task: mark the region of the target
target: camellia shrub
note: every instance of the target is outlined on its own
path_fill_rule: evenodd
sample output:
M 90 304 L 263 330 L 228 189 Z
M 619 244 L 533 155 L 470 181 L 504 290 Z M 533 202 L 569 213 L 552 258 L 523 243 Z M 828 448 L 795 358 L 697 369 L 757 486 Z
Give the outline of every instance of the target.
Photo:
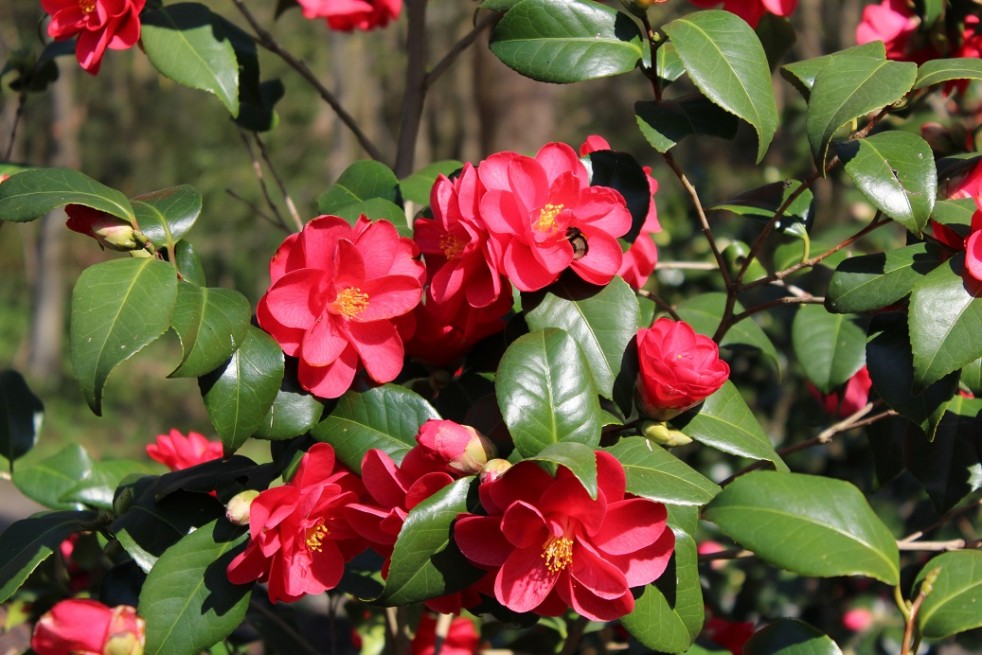
M 0 163 L 0 220 L 17 225 L 64 206 L 68 229 L 92 238 L 106 252 L 74 282 L 69 329 L 71 363 L 86 403 L 100 415 L 108 375 L 170 330 L 183 352 L 170 377 L 196 379 L 216 440 L 178 425 L 145 449 L 170 472 L 150 476 L 141 462 L 93 459 L 77 444 L 43 461 L 18 465 L 36 444 L 42 403 L 16 370 L 0 373 L 0 448 L 15 487 L 52 510 L 13 523 L 0 537 L 0 601 L 12 608 L 6 624 L 31 624 L 33 652 L 180 655 L 257 652 L 310 653 L 329 635 L 331 653 L 615 652 L 714 653 L 917 653 L 953 638 L 974 649 L 982 623 L 982 555 L 978 521 L 982 472 L 982 249 L 982 161 L 978 154 L 982 36 L 977 3 L 967 0 L 886 0 L 863 9 L 853 48 L 790 62 L 796 0 L 657 1 L 487 0 L 475 5 L 472 29 L 438 60 L 426 58 L 427 0 L 298 0 L 303 15 L 330 30 L 403 30 L 406 86 L 395 160 L 389 163 L 321 79 L 284 45 L 271 10 L 232 0 L 229 18 L 202 4 L 119 0 L 41 0 L 48 46 L 38 58 L 19 57 L 3 71 L 23 93 L 44 90 L 57 55 L 95 76 L 105 57 L 146 57 L 166 79 L 210 93 L 244 131 L 276 133 L 275 105 L 284 87 L 260 75 L 258 51 L 268 51 L 316 89 L 366 151 L 308 208 L 275 213 L 287 237 L 269 257 L 268 285 L 254 306 L 240 291 L 209 285 L 193 245 L 193 225 L 222 217 L 190 183 L 128 197 L 81 171 L 16 162 Z M 487 152 L 481 161 L 414 161 L 426 91 L 467 47 L 487 47 L 518 75 L 557 85 L 623 75 L 644 80 L 632 116 L 649 148 L 621 153 L 593 130 L 573 144 L 550 141 L 534 152 Z M 721 197 L 688 146 L 710 140 L 753 174 L 726 181 L 741 191 Z M 862 209 L 830 230 L 813 220 L 832 187 Z M 670 216 L 655 205 L 669 187 L 684 201 Z M 259 462 L 237 452 L 255 440 L 269 445 Z M 774 89 L 783 87 L 788 101 L 780 112 Z

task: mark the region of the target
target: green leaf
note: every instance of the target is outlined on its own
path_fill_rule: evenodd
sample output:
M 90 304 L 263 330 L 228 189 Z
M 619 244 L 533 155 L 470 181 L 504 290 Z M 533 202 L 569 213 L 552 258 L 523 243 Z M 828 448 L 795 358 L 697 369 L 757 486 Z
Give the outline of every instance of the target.
M 923 63 L 919 66 L 916 80 L 913 87 L 915 90 L 942 83 L 957 80 L 982 80 L 982 60 L 971 57 L 960 57 L 958 58 L 949 58 L 933 59 Z
M 743 19 L 729 12 L 718 10 L 696 12 L 670 22 L 662 28 L 675 46 L 689 76 L 697 88 L 715 104 L 750 124 L 757 132 L 758 139 L 757 162 L 762 159 L 776 131 L 778 120 L 777 108 L 766 55 L 758 37 Z
M 324 410 L 324 402 L 303 389 L 297 380 L 295 359 L 288 359 L 283 380 L 275 398 L 255 436 L 261 438 L 273 440 L 290 439 L 306 433 L 320 421 Z
M 226 454 L 234 452 L 259 429 L 278 392 L 284 371 L 283 354 L 279 346 L 268 334 L 250 325 L 242 342 L 223 367 L 199 379 L 199 386 L 210 418 L 224 445 Z
M 962 368 L 960 376 L 960 384 L 963 385 L 977 397 L 982 396 L 982 357 Z
M 726 295 L 720 291 L 688 297 L 678 304 L 677 311 L 680 317 L 692 326 L 695 331 L 711 338 L 719 326 L 725 305 Z M 749 318 L 738 322 L 729 329 L 719 345 L 723 347 L 758 350 L 768 357 L 778 371 L 780 371 L 780 359 L 776 349 L 770 339 L 753 319 Z M 738 301 L 734 306 L 734 311 L 739 312 L 745 311 L 743 307 Z
M 0 534 L 0 598 L 0 602 L 6 602 L 21 586 L 35 569 L 57 549 L 63 540 L 75 533 L 91 529 L 97 514 L 90 511 L 59 511 L 61 512 L 40 513 L 28 518 L 16 521 Z
M 225 362 L 242 343 L 248 331 L 251 314 L 251 307 L 247 299 L 239 292 L 229 289 L 199 287 L 186 282 L 179 282 L 177 299 L 172 320 L 172 325 L 181 342 L 184 355 L 180 364 L 169 377 L 197 377 L 210 372 Z
M 645 647 L 664 653 L 681 653 L 691 645 L 702 629 L 704 617 L 703 599 L 698 569 L 698 559 L 695 542 L 692 537 L 684 532 L 675 531 L 675 550 L 667 569 L 653 584 L 643 587 L 641 594 L 636 600 L 633 611 L 621 619 L 622 625 Z
M 807 188 L 800 190 L 803 183 L 795 178 L 783 181 L 771 183 L 751 189 L 723 202 L 712 206 L 711 210 L 724 210 L 770 223 L 780 208 L 784 207 L 782 214 L 774 226 L 777 231 L 796 236 L 810 227 L 812 220 L 812 211 L 813 193 Z M 795 196 L 786 207 L 793 194 Z
M 70 169 L 51 168 L 47 169 L 31 169 L 12 176 L 0 186 L 0 220 L 19 222 L 31 221 L 62 205 L 78 204 L 102 211 L 135 224 L 134 210 L 129 200 L 122 193 L 104 185 L 81 173 Z
M 15 470 L 12 477 L 13 484 L 26 496 L 46 507 L 63 510 L 82 509 L 81 503 L 62 500 L 62 495 L 91 473 L 92 462 L 84 448 L 77 444 L 71 444 L 53 455 L 35 464 Z
M 733 383 L 728 381 L 720 389 L 705 400 L 702 405 L 671 420 L 671 425 L 695 440 L 724 452 L 743 457 L 772 462 L 777 470 L 787 471 L 787 467 L 778 455 L 752 412 Z
M 714 136 L 725 139 L 733 139 L 736 135 L 739 123 L 734 115 L 724 110 L 701 94 L 680 99 L 657 101 L 640 101 L 635 104 L 636 119 L 641 132 L 656 151 L 666 153 L 685 137 L 692 135 Z
M 72 296 L 70 328 L 71 358 L 75 373 L 87 402 L 94 413 L 101 416 L 102 392 L 108 376 L 115 367 L 160 337 L 169 327 L 177 296 L 177 276 L 173 266 L 152 258 L 127 258 L 107 261 L 88 267 L 79 277 Z
M 871 112 L 897 102 L 911 89 L 916 75 L 916 64 L 909 62 L 888 61 L 864 56 L 838 56 L 830 59 L 818 74 L 815 80 L 806 114 L 806 131 L 816 165 L 824 175 L 829 145 L 840 129 Z
M 140 230 L 158 247 L 165 246 L 171 249 L 193 227 L 202 209 L 202 197 L 199 191 L 190 185 L 182 185 L 132 197 Z
M 813 86 L 818 75 L 832 59 L 839 57 L 865 57 L 885 61 L 886 57 L 885 44 L 881 41 L 874 41 L 868 43 L 848 48 L 838 52 L 788 64 L 781 68 L 781 75 L 795 87 L 808 101 Z
M 602 418 L 598 398 L 587 362 L 573 337 L 559 329 L 549 328 L 524 335 L 511 344 L 502 357 L 496 375 L 496 395 L 503 419 L 522 457 L 532 457 L 551 444 L 563 442 L 575 442 L 594 447 L 599 444 Z
M 407 221 L 404 209 L 390 201 L 378 198 L 368 199 L 369 200 L 357 201 L 343 206 L 330 213 L 345 219 L 354 227 L 359 218 L 363 215 L 372 220 L 386 220 L 394 225 L 401 236 L 412 238 L 412 231 Z
M 536 456 L 527 458 L 531 460 L 550 463 L 553 474 L 555 473 L 555 465 L 560 465 L 570 470 L 586 489 L 592 498 L 596 499 L 598 490 L 597 482 L 596 452 L 589 446 L 573 442 L 554 443 L 541 450 Z
M 932 212 L 937 191 L 937 173 L 931 148 L 925 140 L 918 135 L 909 132 L 892 131 L 879 133 L 863 139 L 833 143 L 835 152 L 843 162 L 846 171 L 859 189 L 871 204 L 915 234 L 921 234 Z
M 402 196 L 405 200 L 413 202 L 421 206 L 426 206 L 430 204 L 430 192 L 437 178 L 441 175 L 449 176 L 463 167 L 463 163 L 456 160 L 442 160 L 428 165 L 399 181 L 399 188 Z
M 140 594 L 138 613 L 147 619 L 145 652 L 149 655 L 189 655 L 206 649 L 228 636 L 244 619 L 253 585 L 233 585 L 227 580 L 226 569 L 237 549 L 247 541 L 248 533 L 222 520 L 217 520 L 198 529 L 164 552 L 148 575 Z
M 915 384 L 923 388 L 982 356 L 982 332 L 978 328 L 982 323 L 982 285 L 970 279 L 963 279 L 965 253 L 959 253 L 917 282 L 912 290 L 908 318 L 913 354 Z
M 864 365 L 866 336 L 862 329 L 853 322 L 851 317 L 840 314 L 833 314 L 820 305 L 801 305 L 792 324 L 792 343 L 799 362 L 809 380 L 824 394 L 844 383 Z
M 182 240 L 176 244 L 175 251 L 175 263 L 184 281 L 199 286 L 205 286 L 206 282 L 203 266 L 193 247 L 190 242 Z
M 562 328 L 573 337 L 585 356 L 596 389 L 604 398 L 613 399 L 615 383 L 621 372 L 625 352 L 637 333 L 639 317 L 638 303 L 635 294 L 621 278 L 616 277 L 604 288 L 588 284 L 577 278 L 565 276 L 541 293 L 532 295 L 528 300 L 525 317 L 530 330 L 543 330 L 547 328 Z M 634 375 L 630 381 L 630 394 L 633 399 Z
M 923 589 L 922 584 L 927 575 L 934 571 L 938 571 L 930 592 L 925 598 L 917 615 L 917 624 L 922 635 L 929 639 L 941 639 L 982 626 L 982 614 L 977 610 L 982 601 L 982 550 L 961 550 L 941 554 L 929 561 L 922 569 L 914 583 L 914 590 Z
M 617 444 L 604 449 L 619 460 L 623 466 L 627 477 L 627 491 L 635 495 L 657 501 L 677 505 L 704 505 L 713 499 L 721 488 L 673 455 L 667 450 L 642 437 L 627 437 L 619 440 Z
M 161 74 L 183 85 L 214 94 L 235 118 L 239 112 L 239 67 L 232 44 L 225 34 L 222 21 L 203 4 L 189 2 L 170 5 L 141 15 L 141 45 L 151 63 Z
M 826 307 L 830 312 L 853 313 L 874 311 L 889 306 L 909 295 L 915 284 L 927 273 L 942 262 L 940 249 L 925 243 L 916 243 L 909 246 L 851 258 L 844 261 L 838 266 L 830 279 L 826 295 Z
M 863 575 L 875 578 L 889 585 L 899 582 L 899 552 L 893 536 L 855 486 L 842 480 L 802 474 L 755 471 L 738 478 L 723 490 L 706 508 L 704 515 L 741 546 L 753 551 L 764 560 L 802 575 L 824 577 Z
M 952 226 L 962 226 L 967 229 L 970 228 L 972 217 L 976 210 L 974 199 L 970 198 L 965 198 L 954 200 L 940 200 L 936 202 L 934 211 L 933 220 L 941 224 Z
M 653 198 L 647 175 L 642 167 L 631 154 L 609 150 L 600 150 L 590 153 L 584 163 L 589 160 L 590 179 L 591 185 L 605 186 L 616 190 L 624 199 L 632 218 L 632 226 L 623 237 L 627 242 L 632 243 L 636 240 L 646 220 Z
M 62 493 L 61 497 L 62 502 L 77 503 L 94 508 L 108 511 L 113 508 L 114 493 L 122 481 L 129 476 L 149 473 L 150 469 L 147 463 L 128 460 L 104 460 L 93 462 L 89 474 Z
M 314 437 L 333 446 L 339 459 L 356 474 L 360 474 L 362 458 L 371 448 L 379 448 L 397 462 L 417 443 L 415 438 L 421 425 L 428 419 L 440 419 L 439 413 L 422 397 L 400 385 L 388 384 L 362 391 L 349 391 L 339 399 L 333 411 L 310 431 Z
M 392 553 L 389 571 L 384 590 L 378 601 L 391 605 L 404 605 L 429 599 L 459 590 L 477 581 L 484 573 L 471 566 L 451 540 L 451 525 L 458 515 L 468 511 L 467 498 L 474 477 L 465 477 L 450 484 L 417 505 L 410 511 L 401 529 Z
M 523 0 L 507 12 L 493 30 L 490 42 L 491 51 L 504 63 L 526 77 L 545 82 L 570 83 L 631 72 L 643 58 L 640 34 L 636 26 L 627 15 L 594 2 L 579 0 Z
M 685 68 L 674 45 L 669 42 L 665 42 L 657 49 L 655 63 L 656 73 L 665 86 L 681 77 L 685 72 Z
M 346 206 L 366 200 L 377 199 L 387 200 L 392 203 L 397 203 L 399 198 L 399 181 L 391 169 L 379 162 L 368 160 L 352 163 L 341 175 L 333 186 L 317 198 L 318 209 L 323 213 L 334 214 Z
M 836 643 L 828 636 L 805 622 L 795 619 L 779 619 L 757 632 L 744 644 L 743 651 L 744 655 L 841 655 L 841 651 Z
M 13 462 L 27 453 L 36 445 L 43 418 L 44 408 L 40 399 L 33 393 L 20 373 L 13 370 L 5 370 L 0 373 L 0 454 L 8 460 L 12 468 Z

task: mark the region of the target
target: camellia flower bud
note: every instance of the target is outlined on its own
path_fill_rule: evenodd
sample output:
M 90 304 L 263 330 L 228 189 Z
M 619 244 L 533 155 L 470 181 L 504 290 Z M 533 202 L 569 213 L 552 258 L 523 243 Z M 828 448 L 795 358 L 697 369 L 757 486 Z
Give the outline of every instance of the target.
M 693 442 L 692 438 L 680 431 L 671 428 L 663 422 L 643 422 L 641 430 L 644 437 L 653 442 L 668 447 L 681 446 Z
M 647 9 L 653 5 L 668 3 L 668 0 L 620 0 L 622 5 L 626 9 L 636 15 L 641 16 L 645 13 Z
M 496 454 L 496 448 L 487 438 L 472 427 L 459 424 L 453 421 L 432 419 L 427 421 L 421 426 L 417 439 L 420 446 L 428 451 L 430 457 L 444 461 L 450 472 L 465 475 L 478 474 Z
M 69 229 L 96 239 L 103 247 L 122 252 L 128 252 L 142 249 L 146 247 L 148 239 L 128 221 L 82 205 L 66 205 L 65 210 L 69 217 L 66 224 Z
M 72 653 L 115 655 L 143 655 L 145 642 L 145 623 L 132 606 L 122 605 L 111 608 L 95 600 L 83 599 L 70 599 L 59 602 L 43 615 L 36 625 L 33 633 L 31 647 L 39 655 L 65 655 Z
M 249 525 L 250 510 L 253 500 L 258 496 L 260 492 L 256 490 L 246 490 L 238 494 L 231 498 L 226 507 L 226 518 L 232 523 L 236 525 L 243 526 Z
M 512 467 L 511 463 L 504 459 L 498 458 L 494 458 L 487 462 L 479 474 L 479 480 L 480 484 L 490 483 L 497 480 L 507 471 Z

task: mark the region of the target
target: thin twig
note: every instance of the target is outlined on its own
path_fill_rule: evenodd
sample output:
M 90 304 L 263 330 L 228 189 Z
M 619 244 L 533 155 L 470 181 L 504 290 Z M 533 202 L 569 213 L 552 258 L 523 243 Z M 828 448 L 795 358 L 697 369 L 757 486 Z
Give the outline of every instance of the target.
M 982 499 L 978 499 L 970 503 L 961 507 L 952 508 L 936 521 L 928 526 L 901 539 L 898 543 L 907 543 L 916 541 L 926 534 L 942 526 L 956 518 L 958 518 L 982 506 Z
M 637 294 L 653 301 L 660 307 L 666 311 L 674 320 L 678 321 L 682 319 L 673 306 L 656 294 L 652 292 L 642 289 L 638 289 Z
M 426 55 L 427 36 L 426 31 L 426 12 L 427 0 L 405 0 L 408 18 L 407 35 L 407 44 L 406 85 L 398 136 L 396 160 L 394 170 L 398 178 L 402 178 L 412 173 L 418 136 L 427 90 Z
M 982 544 L 982 540 L 953 539 L 944 541 L 897 541 L 898 550 L 905 551 L 943 552 L 955 550 L 979 548 Z
M 18 103 L 14 117 L 8 144 L 4 156 L 4 161 L 10 161 L 13 154 L 17 133 L 24 111 L 26 105 L 27 95 L 27 91 L 21 91 L 18 97 Z
M 757 313 L 776 307 L 784 305 L 807 304 L 824 304 L 826 298 L 808 295 L 803 296 L 797 295 L 783 297 L 762 303 L 751 307 L 742 312 L 737 313 L 732 316 L 730 322 L 731 326 Z
M 651 83 L 654 97 L 656 101 L 660 101 L 662 94 L 661 84 L 657 74 L 657 50 L 660 45 L 646 12 L 642 12 L 640 16 L 647 38 L 649 47 L 651 67 L 646 69 L 642 67 L 642 70 Z
M 289 232 L 285 225 L 275 219 L 261 209 L 254 203 L 241 196 L 231 189 L 226 188 L 225 191 L 228 195 L 249 207 L 252 211 L 275 227 L 283 230 Z
M 901 655 L 913 655 L 912 643 L 917 616 L 924 601 L 932 591 L 934 582 L 941 569 L 939 567 L 930 571 L 921 584 L 918 595 L 909 607 L 909 613 L 906 617 L 905 627 L 901 651 Z
M 699 262 L 675 261 L 663 262 L 659 261 L 657 264 L 657 270 L 687 270 L 712 271 L 717 269 L 719 265 L 709 262 Z
M 289 213 L 294 223 L 297 232 L 301 231 L 303 227 L 303 222 L 290 195 L 287 190 L 283 181 L 277 172 L 273 164 L 263 141 L 258 133 L 253 133 L 254 139 L 258 147 L 263 160 L 266 164 L 270 172 L 278 186 L 283 197 Z
M 498 22 L 502 15 L 498 12 L 491 12 L 476 22 L 470 32 L 454 44 L 426 76 L 426 84 L 428 89 L 449 68 L 460 54 L 473 44 L 481 33 Z
M 745 549 L 737 548 L 709 553 L 701 553 L 697 556 L 699 561 L 710 561 L 728 560 L 749 558 L 756 556 L 753 552 Z
M 270 194 L 261 163 L 255 154 L 245 132 L 240 131 L 240 136 L 249 154 L 252 164 L 254 173 L 256 177 L 267 205 L 272 211 L 278 222 L 283 228 L 288 230 L 285 220 L 277 207 Z
M 254 40 L 260 45 L 279 57 L 299 74 L 317 91 L 320 96 L 331 108 L 342 122 L 354 135 L 361 146 L 373 160 L 382 160 L 381 152 L 361 129 L 355 120 L 343 107 L 331 91 L 325 87 L 310 69 L 305 62 L 297 58 L 276 41 L 272 34 L 263 28 L 245 5 L 243 0 L 231 0 L 249 23 L 255 33 Z
M 579 616 L 572 624 L 569 629 L 562 649 L 559 655 L 571 655 L 577 651 L 580 642 L 589 620 L 583 616 Z

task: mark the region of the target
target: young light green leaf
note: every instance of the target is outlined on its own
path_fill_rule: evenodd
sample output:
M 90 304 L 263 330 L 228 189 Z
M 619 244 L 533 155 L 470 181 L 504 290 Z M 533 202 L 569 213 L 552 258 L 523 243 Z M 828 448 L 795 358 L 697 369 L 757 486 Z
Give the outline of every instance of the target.
M 141 45 L 151 63 L 163 75 L 183 85 L 214 94 L 234 118 L 239 112 L 238 99 L 239 69 L 234 50 L 222 27 L 222 21 L 202 4 L 188 2 L 169 5 L 141 15 Z
M 660 153 L 668 152 L 682 139 L 691 135 L 703 135 L 731 139 L 735 137 L 739 124 L 735 115 L 724 110 L 701 94 L 681 99 L 657 101 L 640 101 L 635 104 L 636 119 L 641 132 L 652 146 Z
M 799 362 L 809 380 L 823 393 L 829 393 L 836 387 L 844 383 L 864 365 L 866 336 L 863 330 L 852 321 L 851 317 L 840 314 L 833 314 L 820 305 L 804 305 L 799 308 L 792 324 L 792 343 Z
M 122 193 L 104 185 L 81 173 L 70 169 L 53 168 L 49 169 L 40 168 L 25 171 L 12 176 L 0 186 L 0 220 L 19 222 L 31 221 L 62 205 L 77 204 L 93 208 L 135 223 L 134 210 L 129 200 Z
M 248 300 L 239 292 L 229 289 L 199 287 L 186 282 L 179 282 L 177 299 L 172 320 L 172 325 L 181 342 L 184 355 L 180 364 L 169 377 L 197 377 L 210 372 L 225 362 L 242 343 L 248 330 L 251 310 Z
M 63 510 L 79 510 L 83 508 L 81 503 L 62 499 L 63 494 L 89 475 L 93 464 L 88 454 L 80 444 L 70 444 L 55 454 L 29 466 L 15 470 L 12 477 L 13 484 L 26 496 L 48 508 Z
M 826 307 L 830 312 L 851 313 L 874 311 L 890 305 L 907 296 L 918 281 L 942 262 L 940 249 L 922 242 L 904 247 L 851 258 L 844 261 L 838 266 L 830 279 L 826 296 Z
M 643 58 L 640 34 L 634 22 L 624 14 L 598 3 L 581 0 L 523 0 L 508 11 L 493 30 L 490 43 L 491 51 L 504 63 L 526 77 L 546 82 L 569 83 L 627 73 L 633 70 Z
M 923 636 L 929 639 L 942 639 L 982 626 L 982 614 L 977 610 L 982 603 L 982 550 L 961 550 L 941 554 L 929 561 L 917 576 L 913 588 L 915 593 L 924 589 L 923 584 L 928 575 L 936 571 L 936 577 L 917 614 L 917 624 Z
M 193 227 L 202 209 L 202 197 L 199 191 L 190 185 L 182 185 L 132 197 L 140 231 L 159 247 L 165 246 L 171 249 Z
M 869 505 L 865 497 L 855 486 L 842 480 L 802 474 L 755 471 L 738 478 L 723 490 L 706 508 L 704 515 L 739 544 L 771 563 L 803 575 L 823 577 L 850 575 L 865 575 L 895 586 L 899 580 L 899 553 L 894 537 Z M 782 539 L 774 539 L 773 534 L 782 534 Z
M 627 437 L 619 440 L 615 445 L 604 449 L 620 460 L 627 477 L 627 491 L 635 495 L 657 501 L 677 505 L 704 505 L 713 499 L 720 491 L 720 487 L 663 448 L 642 437 Z
M 75 373 L 87 402 L 94 413 L 101 416 L 102 391 L 112 369 L 160 337 L 169 328 L 177 296 L 177 277 L 173 266 L 152 258 L 127 258 L 107 261 L 89 267 L 79 277 L 72 296 L 70 327 L 71 358 Z
M 5 370 L 0 373 L 0 454 L 9 461 L 12 469 L 14 461 L 26 454 L 35 446 L 42 423 L 44 408 L 40 399 L 33 393 L 20 373 L 13 370 Z
M 957 58 L 948 58 L 932 59 L 920 65 L 914 86 L 915 90 L 942 83 L 958 80 L 982 80 L 982 60 L 971 57 L 959 57 Z
M 836 643 L 828 636 L 805 622 L 795 619 L 778 619 L 756 633 L 744 644 L 743 651 L 744 655 L 841 655 L 841 651 Z
M 933 152 L 927 142 L 917 134 L 899 131 L 877 133 L 864 139 L 835 142 L 832 147 L 843 162 L 846 171 L 859 189 L 871 204 L 915 234 L 920 234 L 932 213 L 938 184 Z
M 709 10 L 692 13 L 666 24 L 663 29 L 675 47 L 691 80 L 701 92 L 715 104 L 750 124 L 757 132 L 758 139 L 757 162 L 762 159 L 777 129 L 778 113 L 766 55 L 758 37 L 744 20 L 729 12 L 718 10 Z

